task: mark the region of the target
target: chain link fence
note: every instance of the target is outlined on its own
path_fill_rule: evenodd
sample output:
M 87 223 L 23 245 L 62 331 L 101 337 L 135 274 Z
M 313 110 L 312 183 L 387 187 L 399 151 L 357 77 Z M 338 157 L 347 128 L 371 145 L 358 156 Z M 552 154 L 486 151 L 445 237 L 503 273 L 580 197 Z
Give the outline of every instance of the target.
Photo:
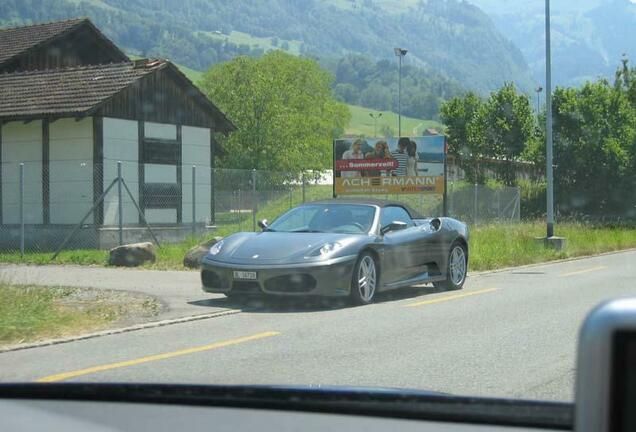
M 503 222 L 512 223 L 521 221 L 520 207 L 521 203 L 521 191 L 519 187 L 509 187 L 505 186 L 491 187 L 484 185 L 473 185 L 462 182 L 448 182 L 447 197 L 447 211 L 450 216 L 474 225 L 495 222 Z
M 106 249 L 122 244 L 144 241 L 152 241 L 159 244 L 173 243 L 215 235 L 224 236 L 232 232 L 256 230 L 260 219 L 272 220 L 285 211 L 301 203 L 331 198 L 333 191 L 331 172 L 306 172 L 299 175 L 267 171 L 219 169 L 204 165 L 182 165 L 140 164 L 135 161 L 121 161 L 105 159 L 103 164 L 93 164 L 92 160 L 81 160 L 5 162 L 0 165 L 0 253 L 52 253 L 64 249 Z M 491 221 L 519 221 L 520 196 L 518 188 L 492 188 L 449 181 L 447 208 L 449 215 L 471 223 L 483 223 Z M 405 202 L 426 216 L 441 216 L 443 212 L 443 197 L 434 195 L 386 195 L 373 197 Z

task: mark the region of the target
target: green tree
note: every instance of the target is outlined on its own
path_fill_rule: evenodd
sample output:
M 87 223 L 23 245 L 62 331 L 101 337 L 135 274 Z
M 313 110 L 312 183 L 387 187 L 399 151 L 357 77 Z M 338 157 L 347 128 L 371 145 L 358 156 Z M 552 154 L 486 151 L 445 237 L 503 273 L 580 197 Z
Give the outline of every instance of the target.
M 610 85 L 605 79 L 592 83 L 586 83 L 581 89 L 569 88 L 558 88 L 553 96 L 554 116 L 554 142 L 555 186 L 558 205 L 561 211 L 568 213 L 582 213 L 609 216 L 636 216 L 634 189 L 636 185 L 634 169 L 636 156 L 636 111 L 630 102 L 627 91 Z
M 622 60 L 621 67 L 617 68 L 615 83 L 615 88 L 620 91 L 625 92 L 632 106 L 636 109 L 636 68 L 629 68 L 629 61 L 625 56 Z
M 237 130 L 222 142 L 227 154 L 218 166 L 231 168 L 256 169 L 297 173 L 306 169 L 324 169 L 330 167 L 332 162 L 332 140 L 335 135 L 340 134 L 349 120 L 350 114 L 346 106 L 334 100 L 331 89 L 333 77 L 313 60 L 300 58 L 278 51 L 273 51 L 258 59 L 239 57 L 229 62 L 217 65 L 205 73 L 201 81 L 201 88 L 237 126 Z
M 442 121 L 446 127 L 446 132 L 449 154 L 457 159 L 460 166 L 466 174 L 467 180 L 472 183 L 483 183 L 484 179 L 483 173 L 479 169 L 479 159 L 481 158 L 483 151 L 480 140 L 473 139 L 472 135 L 478 132 L 476 128 L 478 125 L 475 121 L 477 115 L 484 103 L 475 93 L 470 92 L 462 97 L 456 97 L 442 104 L 440 111 L 440 116 Z
M 474 125 L 478 126 L 475 133 L 482 135 L 477 137 L 486 156 L 500 160 L 495 169 L 499 180 L 508 185 L 514 185 L 516 181 L 515 163 L 519 161 L 526 148 L 536 139 L 536 127 L 534 116 L 528 96 L 518 93 L 514 84 L 508 83 L 497 91 L 492 93 L 485 105 L 481 107 L 474 121 Z

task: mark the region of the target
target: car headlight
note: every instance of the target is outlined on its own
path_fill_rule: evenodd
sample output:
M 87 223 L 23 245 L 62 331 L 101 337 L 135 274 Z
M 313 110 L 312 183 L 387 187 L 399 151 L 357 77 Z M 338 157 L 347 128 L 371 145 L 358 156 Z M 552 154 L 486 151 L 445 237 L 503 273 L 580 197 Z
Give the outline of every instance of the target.
M 338 242 L 331 242 L 324 244 L 318 251 L 320 256 L 321 255 L 326 255 L 336 251 L 337 250 L 341 248 L 342 248 L 342 244 Z
M 217 255 L 221 250 L 224 242 L 221 240 L 213 245 L 210 249 L 209 252 L 211 255 Z

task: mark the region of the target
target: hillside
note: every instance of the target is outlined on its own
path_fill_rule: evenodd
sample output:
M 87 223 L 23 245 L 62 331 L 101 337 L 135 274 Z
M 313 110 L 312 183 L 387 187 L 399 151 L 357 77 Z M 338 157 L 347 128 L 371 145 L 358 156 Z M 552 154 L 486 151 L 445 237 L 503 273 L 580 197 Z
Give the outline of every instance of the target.
M 348 105 L 352 116 L 349 124 L 345 130 L 346 134 L 350 135 L 379 136 L 383 135 L 387 127 L 390 128 L 392 136 L 396 136 L 398 129 L 398 117 L 396 113 L 388 111 L 375 111 L 367 108 L 354 105 Z M 416 136 L 420 136 L 425 129 L 432 128 L 443 132 L 443 126 L 438 122 L 431 120 L 420 120 L 402 115 L 402 127 L 403 135 Z M 383 114 L 376 123 L 369 113 L 376 115 L 380 113 Z
M 349 123 L 345 129 L 345 134 L 350 135 L 378 136 L 390 131 L 390 135 L 396 135 L 398 128 L 398 116 L 395 112 L 387 111 L 378 111 L 365 107 L 348 104 L 347 105 L 351 113 L 351 118 Z M 418 136 L 422 134 L 425 129 L 432 128 L 442 132 L 443 126 L 439 122 L 432 120 L 422 120 L 402 115 L 402 122 L 403 131 L 409 135 L 414 136 Z M 177 64 L 178 68 L 192 81 L 196 84 L 202 78 L 202 72 L 191 69 Z M 382 114 L 375 123 L 368 113 L 378 114 Z
M 552 1 L 553 61 L 553 72 L 556 83 L 562 85 L 577 85 L 587 80 L 592 80 L 602 76 L 612 79 L 623 54 L 636 61 L 636 46 L 633 42 L 636 38 L 636 2 L 628 0 L 580 0 L 576 1 Z M 536 82 L 544 82 L 545 67 L 544 28 L 544 2 L 539 0 L 528 2 L 503 2 L 499 0 L 469 0 L 489 13 L 502 33 L 520 47 L 529 65 Z
M 72 0 L 3 0 L 0 4 L 0 25 L 20 24 L 88 15 L 105 33 L 126 50 L 144 56 L 163 56 L 197 70 L 204 70 L 212 64 L 229 59 L 239 54 L 258 56 L 268 49 L 279 48 L 298 54 L 314 54 L 339 58 L 349 53 L 362 53 L 377 59 L 395 60 L 393 49 L 397 45 L 410 49 L 404 64 L 430 68 L 459 81 L 463 86 L 483 93 L 498 87 L 506 80 L 514 80 L 527 90 L 533 86 L 522 53 L 498 31 L 488 16 L 479 9 L 460 0 L 245 0 L 228 2 L 223 0 Z

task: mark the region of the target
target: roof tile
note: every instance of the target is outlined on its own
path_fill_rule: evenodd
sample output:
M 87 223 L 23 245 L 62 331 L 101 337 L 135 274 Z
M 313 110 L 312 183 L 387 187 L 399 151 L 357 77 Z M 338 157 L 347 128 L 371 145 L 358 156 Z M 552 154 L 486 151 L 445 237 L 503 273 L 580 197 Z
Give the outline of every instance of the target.
M 145 67 L 135 67 L 135 63 L 131 62 L 50 70 L 0 74 L 0 118 L 17 118 L 38 115 L 51 116 L 75 114 L 82 114 L 114 95 L 140 78 L 166 66 L 166 62 L 162 61 Z
M 60 34 L 86 21 L 86 18 L 80 18 L 70 20 L 18 27 L 12 28 L 0 29 L 0 64 L 23 52 Z

